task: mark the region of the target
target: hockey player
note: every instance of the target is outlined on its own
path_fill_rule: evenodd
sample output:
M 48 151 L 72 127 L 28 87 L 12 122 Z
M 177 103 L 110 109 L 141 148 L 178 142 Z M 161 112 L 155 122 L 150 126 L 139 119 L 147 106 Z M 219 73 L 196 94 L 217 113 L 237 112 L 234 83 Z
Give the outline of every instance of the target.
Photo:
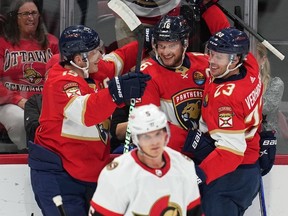
M 116 158 L 103 169 L 99 177 L 98 185 L 96 191 L 93 196 L 89 213 L 90 216 L 97 215 L 124 215 L 128 216 L 137 215 L 175 215 L 200 216 L 202 212 L 200 205 L 200 199 L 196 173 L 193 161 L 187 157 L 173 150 L 166 146 L 170 138 L 170 134 L 166 116 L 157 106 L 150 104 L 135 108 L 130 115 L 128 123 L 130 128 L 133 142 L 138 148 Z
M 251 205 L 254 198 L 259 190 L 260 182 L 260 170 L 257 161 L 259 157 L 259 135 L 257 132 L 262 119 L 262 96 L 263 88 L 259 73 L 257 61 L 249 51 L 249 39 L 245 33 L 234 28 L 227 28 L 217 33 L 209 39 L 208 43 L 210 70 L 212 77 L 206 82 L 203 100 L 202 111 L 202 117 L 200 120 L 200 130 L 190 130 L 184 147 L 184 151 L 188 151 L 193 154 L 200 164 L 198 170 L 201 175 L 203 183 L 200 188 L 203 210 L 206 216 L 236 216 L 243 215 L 246 209 Z M 204 133 L 208 133 L 211 137 L 208 141 Z
M 122 106 L 126 100 L 142 95 L 149 76 L 138 73 L 130 73 L 112 78 L 108 83 L 108 88 L 102 89 L 96 88 L 95 90 L 89 86 L 85 79 L 89 74 L 98 70 L 98 64 L 101 57 L 99 36 L 94 30 L 88 27 L 79 25 L 66 28 L 62 33 L 59 40 L 59 47 L 61 59 L 60 64 L 56 64 L 49 70 L 48 77 L 43 87 L 42 109 L 39 126 L 36 132 L 35 143 L 29 143 L 29 165 L 31 169 L 31 181 L 36 200 L 44 216 L 54 216 L 58 214 L 56 206 L 52 203 L 52 198 L 57 195 L 62 195 L 66 215 L 88 215 L 89 203 L 95 190 L 98 176 L 102 168 L 108 163 L 109 157 L 108 121 L 107 120 L 117 106 Z M 113 73 L 119 68 L 114 67 Z
M 143 96 L 136 105 L 142 105 L 152 103 L 160 107 L 166 113 L 171 131 L 171 142 L 167 145 L 176 150 L 181 151 L 187 135 L 188 128 L 194 127 L 198 128 L 198 121 L 200 117 L 200 113 L 202 101 L 204 85 L 206 80 L 206 70 L 209 66 L 207 56 L 200 53 L 186 53 L 188 42 L 189 33 L 190 29 L 185 19 L 181 16 L 164 16 L 154 28 L 152 41 L 152 45 L 155 52 L 155 58 L 150 58 L 141 65 L 141 71 L 148 74 L 152 77 Z

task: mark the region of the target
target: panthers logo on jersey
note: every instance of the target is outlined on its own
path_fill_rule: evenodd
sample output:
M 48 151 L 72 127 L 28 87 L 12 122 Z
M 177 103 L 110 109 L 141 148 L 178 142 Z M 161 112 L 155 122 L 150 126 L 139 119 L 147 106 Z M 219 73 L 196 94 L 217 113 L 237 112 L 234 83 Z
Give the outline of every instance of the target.
M 198 128 L 198 123 L 200 116 L 202 101 L 203 94 L 203 90 L 201 89 L 186 89 L 186 90 L 179 92 L 176 94 L 172 96 L 172 100 L 176 116 L 179 123 L 184 129 L 188 130 L 188 128 Z
M 100 139 L 101 139 L 103 143 L 107 144 L 109 139 L 109 135 L 110 123 L 111 123 L 110 119 L 106 119 L 106 120 L 101 123 L 102 124 L 97 124 L 96 126 L 98 130 Z

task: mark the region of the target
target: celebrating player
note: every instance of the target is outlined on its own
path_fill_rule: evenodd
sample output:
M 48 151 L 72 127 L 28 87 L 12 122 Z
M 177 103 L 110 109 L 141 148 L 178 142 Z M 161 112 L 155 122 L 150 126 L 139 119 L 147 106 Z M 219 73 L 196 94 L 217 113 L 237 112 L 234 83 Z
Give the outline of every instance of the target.
M 156 105 L 150 104 L 135 108 L 130 115 L 128 123 L 130 128 L 133 142 L 138 148 L 116 158 L 102 170 L 99 179 L 97 188 L 92 200 L 89 215 L 165 215 L 175 215 L 200 216 L 202 212 L 200 206 L 200 199 L 194 163 L 187 157 L 173 150 L 166 146 L 170 137 L 170 133 L 166 116 Z
M 226 28 L 212 36 L 208 42 L 210 72 L 212 76 L 205 85 L 204 97 L 202 109 L 202 117 L 200 120 L 200 130 L 190 130 L 184 147 L 184 151 L 188 151 L 193 154 L 200 164 L 198 170 L 202 177 L 202 182 L 207 181 L 200 187 L 203 209 L 206 216 L 234 216 L 243 215 L 246 209 L 251 205 L 254 198 L 259 190 L 260 180 L 260 170 L 257 161 L 259 157 L 259 135 L 257 131 L 262 119 L 262 94 L 263 88 L 259 73 L 257 61 L 249 51 L 249 39 L 245 33 L 234 28 Z M 209 133 L 211 138 L 204 137 L 205 132 Z
M 58 211 L 51 199 L 58 194 L 62 196 L 65 210 L 68 215 L 87 216 L 89 207 L 89 203 L 96 187 L 98 176 L 103 167 L 108 163 L 110 150 L 109 143 L 108 128 L 109 124 L 107 120 L 117 106 L 121 106 L 132 97 L 141 97 L 149 76 L 138 73 L 129 73 L 111 79 L 108 83 L 108 88 L 102 89 L 92 89 L 85 80 L 91 73 L 98 71 L 98 64 L 101 57 L 100 48 L 100 38 L 94 30 L 85 26 L 80 25 L 67 27 L 62 33 L 59 40 L 59 46 L 61 58 L 60 64 L 53 65 L 49 72 L 43 89 L 42 108 L 40 119 L 40 125 L 36 130 L 35 144 L 29 143 L 29 165 L 31 169 L 31 181 L 36 200 L 44 216 L 52 216 L 57 215 Z
M 187 48 L 190 29 L 185 19 L 181 16 L 164 16 L 155 27 L 153 33 L 152 45 L 156 55 L 155 58 L 150 58 L 141 65 L 141 71 L 148 74 L 152 77 L 141 100 L 135 105 L 140 105 L 152 103 L 160 107 L 166 113 L 171 131 L 171 142 L 167 145 L 180 152 L 187 135 L 187 129 L 193 127 L 198 128 L 198 121 L 200 117 L 200 113 L 202 101 L 204 84 L 206 80 L 206 69 L 209 67 L 207 58 L 204 54 L 185 52 Z

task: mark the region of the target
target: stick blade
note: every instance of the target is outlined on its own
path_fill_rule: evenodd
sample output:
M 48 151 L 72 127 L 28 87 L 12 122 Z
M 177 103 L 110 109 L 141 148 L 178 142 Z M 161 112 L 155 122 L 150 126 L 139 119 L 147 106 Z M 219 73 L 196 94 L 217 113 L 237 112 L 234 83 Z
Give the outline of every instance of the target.
M 108 3 L 108 7 L 112 10 L 119 16 L 123 19 L 123 20 L 128 26 L 131 31 L 134 31 L 137 27 L 141 25 L 141 23 L 139 19 L 135 14 L 125 3 L 120 0 L 110 0 Z

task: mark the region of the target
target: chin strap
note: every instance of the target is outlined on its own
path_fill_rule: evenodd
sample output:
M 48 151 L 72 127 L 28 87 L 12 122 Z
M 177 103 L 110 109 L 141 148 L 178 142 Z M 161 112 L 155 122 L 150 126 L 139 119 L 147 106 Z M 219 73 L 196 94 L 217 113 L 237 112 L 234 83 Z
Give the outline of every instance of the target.
M 232 63 L 232 62 L 231 60 L 227 66 L 226 71 L 222 74 L 218 76 L 213 76 L 216 78 L 222 78 L 228 74 L 228 73 L 237 69 L 243 64 L 241 63 L 239 63 L 235 68 L 231 69 L 229 69 L 229 67 Z
M 235 55 L 233 54 L 231 54 L 230 58 L 230 62 L 228 64 L 226 68 L 226 71 L 222 74 L 218 76 L 214 76 L 214 78 L 221 78 L 225 77 L 228 73 L 237 69 L 243 64 L 242 62 L 238 64 L 235 68 L 231 69 L 229 69 L 229 67 L 233 62 L 235 58 Z
M 84 75 L 84 78 L 88 78 L 89 76 L 89 72 L 88 74 L 89 68 L 89 61 L 87 59 L 87 57 L 85 63 L 86 61 L 86 67 L 83 67 L 83 68 L 74 63 L 71 59 L 70 64 L 79 69 L 83 71 Z

